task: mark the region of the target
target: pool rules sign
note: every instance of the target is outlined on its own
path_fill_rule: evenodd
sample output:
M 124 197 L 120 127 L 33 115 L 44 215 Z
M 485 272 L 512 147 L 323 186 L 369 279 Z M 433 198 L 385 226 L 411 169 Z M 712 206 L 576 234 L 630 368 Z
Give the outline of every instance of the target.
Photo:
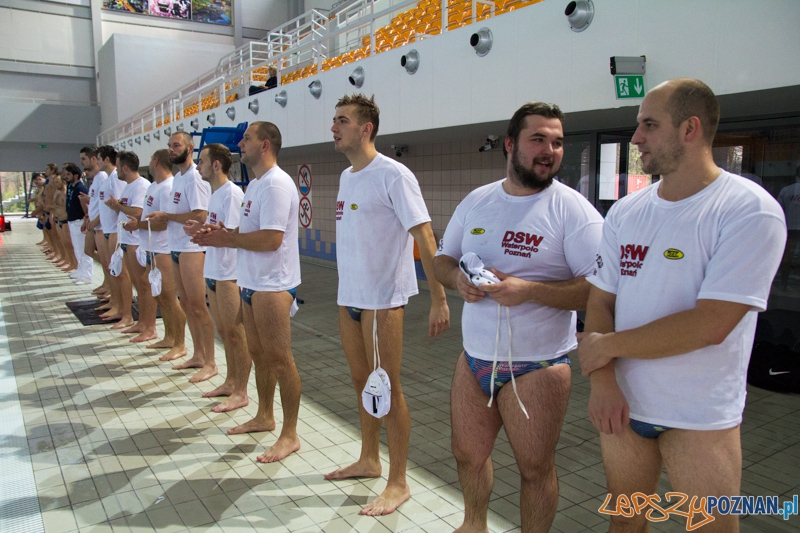
M 312 176 L 310 167 L 305 164 L 299 166 L 298 171 L 298 186 L 300 194 L 299 209 L 298 213 L 300 226 L 307 229 L 311 228 L 312 220 L 312 202 L 311 198 L 312 184 Z

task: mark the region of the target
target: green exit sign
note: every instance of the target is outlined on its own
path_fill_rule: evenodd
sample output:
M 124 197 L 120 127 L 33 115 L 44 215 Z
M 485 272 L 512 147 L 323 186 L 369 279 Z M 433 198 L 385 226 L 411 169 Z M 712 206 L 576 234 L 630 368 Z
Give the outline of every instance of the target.
M 643 75 L 615 75 L 615 90 L 617 99 L 643 98 L 645 94 L 645 89 Z
M 39 148 L 42 149 L 46 149 L 47 147 L 47 145 L 45 144 L 39 144 Z

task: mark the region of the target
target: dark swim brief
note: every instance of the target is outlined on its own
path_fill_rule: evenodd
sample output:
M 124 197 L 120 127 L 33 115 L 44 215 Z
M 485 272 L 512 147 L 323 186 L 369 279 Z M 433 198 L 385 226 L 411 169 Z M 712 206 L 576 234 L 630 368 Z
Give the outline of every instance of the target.
M 465 350 L 465 356 L 471 370 L 478 381 L 483 391 L 488 397 L 492 397 L 492 370 L 493 362 L 472 357 Z M 532 371 L 560 364 L 566 364 L 571 365 L 568 355 L 564 355 L 547 361 L 527 362 L 515 362 L 512 367 L 513 373 L 515 379 Z M 509 370 L 509 365 L 507 361 L 498 361 L 494 369 L 494 396 L 496 397 L 501 387 L 511 380 L 511 373 Z
M 350 316 L 354 321 L 360 322 L 361 320 L 361 316 L 364 310 L 362 309 L 357 308 L 353 307 L 345 307 L 345 308 Z
M 120 247 L 123 251 L 124 254 L 125 252 L 126 254 L 128 245 L 124 243 L 122 243 L 121 242 Z
M 245 288 L 241 288 L 241 298 L 244 303 L 248 305 L 252 306 L 252 298 L 253 294 L 258 291 L 250 289 Z M 294 288 L 287 291 L 292 297 L 296 299 L 297 288 Z
M 665 432 L 674 428 L 663 426 L 659 426 L 636 420 L 631 418 L 629 424 L 632 430 L 640 436 L 647 439 L 655 439 Z
M 172 251 L 170 254 L 173 262 L 177 264 L 179 264 L 179 257 L 181 253 L 181 252 Z
M 209 278 L 205 278 L 205 282 L 208 289 L 212 292 L 216 292 L 216 286 L 217 280 Z

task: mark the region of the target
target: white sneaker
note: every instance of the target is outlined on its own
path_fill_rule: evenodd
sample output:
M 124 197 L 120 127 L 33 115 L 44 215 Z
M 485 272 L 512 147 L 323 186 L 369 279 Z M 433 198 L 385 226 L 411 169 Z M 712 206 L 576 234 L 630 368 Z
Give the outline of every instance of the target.
M 77 285 L 88 285 L 92 283 L 92 280 L 90 279 L 78 279 L 73 282 Z
M 77 271 L 72 271 L 74 272 L 69 273 L 69 277 L 73 279 L 74 280 L 78 279 L 78 275 Z

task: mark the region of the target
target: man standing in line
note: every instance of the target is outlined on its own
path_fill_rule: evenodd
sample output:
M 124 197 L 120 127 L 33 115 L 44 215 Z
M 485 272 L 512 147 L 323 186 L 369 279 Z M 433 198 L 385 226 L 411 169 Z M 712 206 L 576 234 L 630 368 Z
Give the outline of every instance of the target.
M 555 451 L 569 399 L 571 373 L 568 353 L 576 347 L 576 311 L 585 309 L 590 286 L 584 277 L 594 273 L 596 252 L 601 238 L 602 217 L 579 192 L 555 181 L 564 153 L 563 114 L 558 107 L 534 101 L 521 107 L 510 120 L 504 142 L 507 178 L 476 189 L 461 202 L 451 219 L 434 262 L 437 278 L 448 288 L 457 290 L 466 301 L 463 309 L 462 330 L 464 350 L 458 359 L 451 391 L 452 448 L 456 458 L 465 506 L 465 519 L 458 532 L 487 532 L 487 512 L 493 484 L 492 448 L 501 427 L 505 428 L 521 474 L 520 508 L 522 532 L 548 532 L 557 512 L 558 484 L 555 467 Z M 460 258 L 471 251 L 501 280 L 492 284 L 475 286 L 459 268 Z
M 585 332 L 580 334 L 579 355 L 583 373 L 591 378 L 589 416 L 599 430 L 603 460 L 612 503 L 621 495 L 655 494 L 664 464 L 673 490 L 691 497 L 734 496 L 740 493 L 742 461 L 740 431 L 746 391 L 746 372 L 753 342 L 758 311 L 766 310 L 770 286 L 779 265 L 787 231 L 780 206 L 761 186 L 716 167 L 711 150 L 720 115 L 716 97 L 708 86 L 695 79 L 675 79 L 662 83 L 647 93 L 637 115 L 638 127 L 631 141 L 640 151 L 644 172 L 661 175 L 661 181 L 616 202 L 607 215 L 594 278 L 588 302 Z M 631 517 L 611 516 L 610 531 L 646 531 L 648 517 L 641 513 Z M 731 532 L 739 530 L 739 516 L 715 513 L 713 521 L 702 527 L 705 532 Z
M 228 373 L 223 384 L 212 391 L 204 393 L 203 397 L 228 396 L 227 401 L 212 408 L 213 412 L 226 412 L 248 405 L 247 387 L 252 361 L 248 351 L 243 323 L 237 320 L 241 306 L 241 301 L 236 279 L 236 249 L 210 246 L 207 250 L 204 265 L 206 292 L 215 324 L 224 346 Z M 227 174 L 232 164 L 231 152 L 222 144 L 209 144 L 199 153 L 197 169 L 203 180 L 209 183 L 212 191 L 206 223 L 209 227 L 218 226 L 234 229 L 238 227 L 244 194 L 238 186 L 229 180 Z M 185 226 L 186 235 L 193 237 L 204 225 L 190 219 Z
M 66 201 L 67 219 L 71 240 L 78 265 L 75 271 L 77 275 L 69 275 L 80 284 L 90 284 L 92 280 L 92 259 L 84 251 L 84 237 L 81 232 L 81 228 L 84 218 L 84 211 L 80 201 L 80 195 L 89 192 L 81 181 L 82 172 L 78 166 L 71 162 L 64 165 L 62 175 L 67 184 Z
M 138 295 L 139 321 L 134 325 L 122 333 L 139 333 L 130 342 L 143 342 L 157 338 L 156 327 L 156 302 L 152 295 L 145 268 L 140 264 L 136 256 L 136 252 L 139 246 L 139 233 L 136 228 L 130 229 L 123 228 L 131 216 L 138 220 L 141 216 L 146 192 L 150 184 L 147 179 L 139 175 L 139 159 L 135 153 L 123 151 L 118 154 L 118 175 L 126 184 L 119 199 L 112 197 L 105 202 L 118 213 L 119 221 L 123 226 L 118 233 L 119 239 L 124 255 L 124 267 L 121 276 L 124 288 L 126 281 L 123 276 L 127 277 L 127 284 L 133 283 Z M 123 291 L 123 300 L 126 295 L 131 291 Z
M 296 288 L 301 283 L 298 238 L 298 220 L 299 198 L 294 181 L 276 164 L 282 141 L 281 133 L 274 124 L 267 122 L 254 122 L 247 129 L 239 144 L 242 160 L 258 178 L 249 183 L 243 201 L 238 229 L 227 230 L 224 225 L 209 226 L 196 234 L 194 239 L 202 245 L 237 249 L 236 274 L 242 302 L 241 310 L 249 352 L 255 364 L 259 403 L 258 415 L 250 422 L 229 430 L 229 434 L 272 430 L 276 427 L 273 415 L 273 401 L 276 383 L 279 383 L 284 420 L 280 435 L 275 443 L 257 458 L 264 463 L 279 461 L 300 448 L 297 425 L 301 393 L 301 381 L 292 355 L 290 322 Z
M 92 182 L 89 188 L 88 197 L 88 220 L 85 226 L 86 233 L 85 246 L 88 255 L 93 255 L 90 250 L 95 250 L 104 275 L 104 282 L 91 292 L 101 297 L 111 294 L 109 275 L 107 249 L 100 219 L 100 206 L 105 200 L 100 196 L 103 190 L 104 183 L 108 176 L 104 171 L 100 170 L 96 147 L 86 146 L 81 149 L 80 156 L 81 164 L 88 176 L 92 178 Z
M 194 243 L 184 231 L 184 226 L 190 219 L 205 223 L 211 192 L 210 186 L 202 180 L 191 157 L 194 150 L 192 136 L 185 132 L 178 132 L 171 136 L 168 142 L 170 162 L 178 167 L 179 173 L 173 178 L 172 197 L 165 211 L 152 212 L 147 218 L 157 224 L 167 221 L 167 234 L 174 266 L 173 271 L 181 306 L 186 316 L 193 344 L 194 353 L 190 359 L 172 368 L 179 369 L 195 368 L 199 369 L 188 381 L 195 382 L 207 380 L 218 373 L 214 358 L 214 328 L 205 300 L 203 271 L 205 248 Z
M 125 185 L 124 181 L 119 179 L 116 164 L 117 152 L 112 146 L 103 146 L 98 149 L 98 162 L 100 169 L 108 175 L 99 193 L 101 203 L 99 207 L 100 222 L 103 228 L 103 240 L 100 244 L 106 247 L 106 256 L 109 261 L 116 248 L 118 240 L 119 220 L 118 213 L 109 206 L 108 201 L 112 197 L 116 198 L 120 196 Z M 111 329 L 122 329 L 133 325 L 132 311 L 131 307 L 132 291 L 130 280 L 125 274 L 119 277 L 109 276 L 111 291 L 111 297 L 108 310 L 100 316 L 108 320 L 120 319 Z
M 344 96 L 337 105 L 332 128 L 335 150 L 346 155 L 352 166 L 342 172 L 337 200 L 336 222 L 337 263 L 339 278 L 338 294 L 340 334 L 358 401 L 362 438 L 361 455 L 357 462 L 329 473 L 324 478 L 331 480 L 380 476 L 379 441 L 382 420 L 369 414 L 361 405 L 361 394 L 373 369 L 373 316 L 377 312 L 377 334 L 382 367 L 388 375 L 391 385 L 391 408 L 386 416 L 390 469 L 387 486 L 377 498 L 362 509 L 361 513 L 374 516 L 389 514 L 410 497 L 406 474 L 410 428 L 410 417 L 400 382 L 404 309 L 409 297 L 418 293 L 413 256 L 413 239 L 418 243 L 423 266 L 429 283 L 432 301 L 429 323 L 429 336 L 434 337 L 449 329 L 449 312 L 443 287 L 434 277 L 432 261 L 436 247 L 428 213 L 416 178 L 405 166 L 377 152 L 375 142 L 379 124 L 379 110 L 373 99 L 360 95 Z M 380 240 L 383 250 L 380 254 L 373 253 L 376 240 Z
M 160 357 L 160 361 L 168 361 L 187 355 L 187 350 L 184 341 L 186 319 L 178 301 L 174 280 L 173 266 L 166 234 L 167 222 L 148 224 L 147 217 L 150 213 L 163 210 L 168 202 L 172 201 L 172 188 L 173 178 L 167 149 L 161 149 L 152 154 L 148 169 L 154 180 L 147 188 L 140 218 L 130 217 L 124 228 L 131 231 L 138 229 L 140 247 L 147 251 L 147 264 L 145 276 L 149 276 L 149 271 L 154 262 L 161 275 L 161 292 L 156 298 L 163 317 L 165 332 L 164 340 L 145 346 L 150 349 L 170 348 L 168 352 Z

